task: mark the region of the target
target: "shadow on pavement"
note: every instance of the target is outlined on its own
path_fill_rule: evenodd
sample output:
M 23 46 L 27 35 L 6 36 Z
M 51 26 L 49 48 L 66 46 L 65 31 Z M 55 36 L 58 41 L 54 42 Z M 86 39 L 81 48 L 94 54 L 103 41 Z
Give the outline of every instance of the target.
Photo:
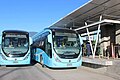
M 36 63 L 37 62 L 33 60 L 32 62 L 31 60 L 31 64 L 24 65 L 20 64 L 22 65 L 6 65 L 6 67 L 25 67 L 34 66 Z

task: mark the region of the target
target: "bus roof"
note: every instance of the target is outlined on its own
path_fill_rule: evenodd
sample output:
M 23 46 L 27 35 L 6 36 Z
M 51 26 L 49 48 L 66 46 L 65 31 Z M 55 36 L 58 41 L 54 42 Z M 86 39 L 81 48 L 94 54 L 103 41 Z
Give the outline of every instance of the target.
M 17 30 L 4 30 L 3 33 L 27 33 L 28 35 L 28 32 L 27 31 Z
M 48 28 L 47 28 L 44 30 L 49 29 L 52 31 L 58 31 L 71 32 L 77 32 L 71 29 L 58 27 L 50 27 Z

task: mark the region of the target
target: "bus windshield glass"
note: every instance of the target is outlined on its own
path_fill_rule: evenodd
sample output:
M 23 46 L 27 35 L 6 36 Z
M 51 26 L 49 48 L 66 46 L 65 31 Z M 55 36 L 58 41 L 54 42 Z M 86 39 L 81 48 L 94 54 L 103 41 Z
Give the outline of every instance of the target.
M 77 58 L 79 54 L 80 50 L 80 42 L 78 34 L 74 33 L 69 33 L 59 32 L 55 32 L 55 34 L 53 36 L 54 41 L 53 39 L 54 43 L 54 48 L 56 52 L 60 57 L 65 58 Z
M 25 34 L 7 34 L 3 35 L 2 41 L 3 43 L 2 44 L 2 48 L 5 54 L 10 57 L 10 56 L 15 57 L 20 57 L 21 55 L 21 57 L 25 55 L 27 52 L 29 48 L 28 44 L 29 44 L 28 36 Z

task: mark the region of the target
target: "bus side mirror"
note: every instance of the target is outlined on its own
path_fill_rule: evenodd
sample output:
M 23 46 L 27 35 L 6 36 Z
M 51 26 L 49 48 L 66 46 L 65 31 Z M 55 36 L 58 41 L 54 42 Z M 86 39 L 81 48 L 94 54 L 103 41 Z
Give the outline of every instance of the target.
M 32 45 L 33 41 L 31 37 L 29 37 L 29 44 Z
M 50 34 L 46 37 L 48 37 L 48 42 L 51 43 L 52 43 L 52 35 Z

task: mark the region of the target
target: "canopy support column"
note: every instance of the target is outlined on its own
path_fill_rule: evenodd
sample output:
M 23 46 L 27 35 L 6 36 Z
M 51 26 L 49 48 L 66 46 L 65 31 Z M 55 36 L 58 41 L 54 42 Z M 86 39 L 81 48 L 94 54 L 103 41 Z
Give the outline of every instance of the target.
M 90 38 L 90 34 L 88 29 L 86 26 L 87 33 L 89 39 L 91 51 L 92 51 L 92 56 L 93 54 L 93 48 L 92 43 Z M 85 22 L 85 27 L 86 25 L 87 27 L 87 22 Z
M 96 50 L 99 37 L 100 27 L 100 23 L 98 26 L 97 36 L 95 45 L 93 54 L 93 58 L 95 58 L 95 54 Z M 101 14 L 99 21 L 103 20 L 102 19 L 102 16 Z

